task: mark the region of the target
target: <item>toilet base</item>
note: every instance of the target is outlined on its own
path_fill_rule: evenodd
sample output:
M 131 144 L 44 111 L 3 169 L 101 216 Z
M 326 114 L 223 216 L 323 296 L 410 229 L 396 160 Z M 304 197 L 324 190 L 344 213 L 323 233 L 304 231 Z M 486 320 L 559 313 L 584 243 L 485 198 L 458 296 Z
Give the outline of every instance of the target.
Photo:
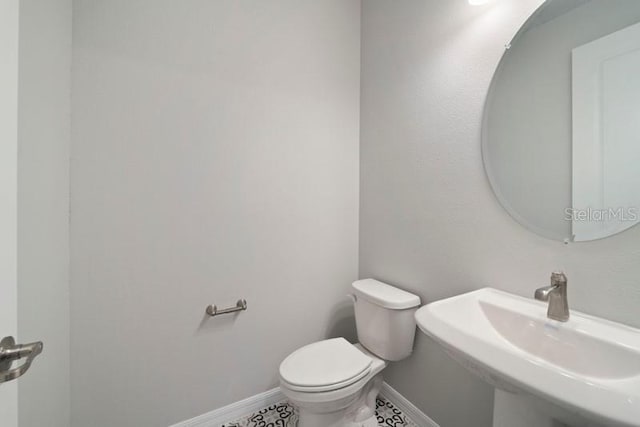
M 375 411 L 376 407 L 376 399 L 382 385 L 383 379 L 381 374 L 378 374 L 369 381 L 364 387 L 357 398 L 351 403 L 348 406 L 335 411 L 320 412 L 318 406 L 301 405 L 296 402 L 291 402 L 298 405 L 299 413 L 298 427 L 378 427 Z
M 375 415 L 363 421 L 349 421 L 345 420 L 342 412 L 330 414 L 320 414 L 306 413 L 302 410 L 300 410 L 299 419 L 297 427 L 378 427 L 377 419 Z

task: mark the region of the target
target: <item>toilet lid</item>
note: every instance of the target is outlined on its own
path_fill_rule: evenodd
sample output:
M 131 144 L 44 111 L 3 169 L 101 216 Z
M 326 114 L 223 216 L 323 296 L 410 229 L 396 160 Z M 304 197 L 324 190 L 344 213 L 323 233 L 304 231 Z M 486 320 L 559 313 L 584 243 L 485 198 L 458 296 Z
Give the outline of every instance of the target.
M 372 359 L 343 338 L 335 338 L 314 343 L 303 347 L 294 352 L 283 361 L 280 366 L 280 376 L 283 381 L 297 389 L 307 389 L 311 388 L 315 391 L 326 391 L 346 387 L 364 377 L 369 371 L 372 363 Z

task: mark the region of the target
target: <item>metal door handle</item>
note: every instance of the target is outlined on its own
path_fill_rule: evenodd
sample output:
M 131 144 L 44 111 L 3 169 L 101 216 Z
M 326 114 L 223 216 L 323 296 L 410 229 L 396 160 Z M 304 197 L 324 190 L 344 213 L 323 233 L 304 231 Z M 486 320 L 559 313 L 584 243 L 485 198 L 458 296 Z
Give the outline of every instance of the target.
M 43 346 L 43 342 L 37 342 L 21 345 L 15 345 L 15 339 L 11 336 L 3 338 L 0 342 L 0 383 L 10 381 L 19 377 L 25 373 L 30 367 L 36 356 L 42 352 Z M 14 361 L 16 361 L 26 357 L 26 361 L 21 365 L 13 369 L 10 369 Z

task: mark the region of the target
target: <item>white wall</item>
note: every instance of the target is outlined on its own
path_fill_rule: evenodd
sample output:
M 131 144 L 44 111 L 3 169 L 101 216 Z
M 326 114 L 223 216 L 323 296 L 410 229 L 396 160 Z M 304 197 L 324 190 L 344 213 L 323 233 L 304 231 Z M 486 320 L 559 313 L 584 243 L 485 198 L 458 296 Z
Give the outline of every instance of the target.
M 360 25 L 360 1 L 273 0 L 269 1 L 78 0 L 74 1 L 71 179 L 71 378 L 73 426 L 161 426 L 183 420 L 276 386 L 278 364 L 288 353 L 302 345 L 348 329 L 352 324 L 344 295 L 357 275 Z M 238 315 L 209 319 L 203 315 L 207 304 L 232 305 L 241 297 L 248 300 L 248 310 Z
M 639 327 L 640 288 L 638 269 L 640 227 L 600 241 L 566 245 L 536 236 L 517 224 L 498 203 L 484 175 L 480 147 L 481 118 L 486 92 L 504 47 L 540 0 L 501 0 L 485 7 L 471 7 L 466 1 L 414 0 L 395 1 L 369 0 L 363 2 L 361 149 L 360 277 L 376 277 L 420 294 L 426 303 L 489 285 L 531 298 L 535 288 L 548 284 L 550 271 L 563 268 L 568 273 L 570 307 Z M 390 383 L 444 427 L 491 425 L 492 391 L 448 358 L 435 343 L 419 334 L 416 351 L 409 360 L 393 365 L 385 374 Z
M 17 288 L 16 284 L 17 256 L 16 246 L 17 236 L 17 147 L 18 93 L 17 89 L 18 73 L 19 9 L 19 2 L 15 0 L 1 0 L 0 5 L 0 296 L 0 339 L 9 335 L 15 336 L 17 331 Z M 0 418 L 7 427 L 17 427 L 18 405 L 17 383 L 4 383 L 0 389 Z
M 19 333 L 21 342 L 44 341 L 44 349 L 25 376 L 19 379 L 19 409 L 20 427 L 69 427 L 69 411 L 69 204 L 70 87 L 71 55 L 71 0 L 20 0 L 19 118 L 18 191 L 18 288 Z

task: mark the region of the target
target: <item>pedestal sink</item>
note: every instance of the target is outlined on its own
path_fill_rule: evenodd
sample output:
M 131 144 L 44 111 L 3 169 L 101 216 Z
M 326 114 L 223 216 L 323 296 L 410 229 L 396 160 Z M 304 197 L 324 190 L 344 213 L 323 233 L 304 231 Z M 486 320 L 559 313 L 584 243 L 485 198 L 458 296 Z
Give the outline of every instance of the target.
M 597 426 L 640 427 L 640 330 L 620 324 L 573 311 L 568 322 L 559 322 L 547 319 L 547 304 L 490 288 L 486 288 L 429 304 L 416 311 L 416 319 L 419 329 L 439 343 L 458 361 L 498 389 L 529 398 L 539 411 L 548 411 L 549 418 L 580 427 L 584 425 Z M 508 393 L 499 398 L 497 393 L 496 402 L 511 399 Z

